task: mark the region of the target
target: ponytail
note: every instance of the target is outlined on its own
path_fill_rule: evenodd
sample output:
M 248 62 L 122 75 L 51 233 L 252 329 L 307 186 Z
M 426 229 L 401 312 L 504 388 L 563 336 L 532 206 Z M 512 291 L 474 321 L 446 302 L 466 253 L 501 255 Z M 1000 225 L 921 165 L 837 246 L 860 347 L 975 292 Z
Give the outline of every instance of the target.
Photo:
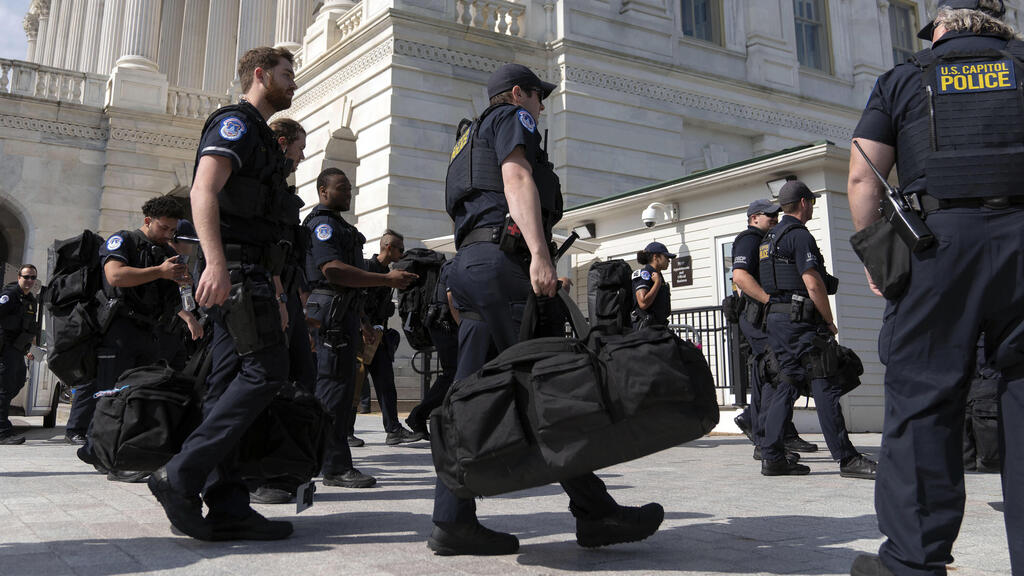
M 638 263 L 642 265 L 646 265 L 650 263 L 650 259 L 651 255 L 644 251 L 638 251 L 636 257 Z

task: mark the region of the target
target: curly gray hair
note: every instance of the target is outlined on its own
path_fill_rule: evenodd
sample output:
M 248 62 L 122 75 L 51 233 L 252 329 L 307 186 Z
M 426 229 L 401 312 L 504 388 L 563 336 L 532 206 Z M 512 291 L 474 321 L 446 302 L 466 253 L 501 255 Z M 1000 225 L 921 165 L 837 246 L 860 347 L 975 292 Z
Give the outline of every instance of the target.
M 999 0 L 979 0 L 978 9 L 954 9 L 942 4 L 941 0 L 935 22 L 936 27 L 943 26 L 947 31 L 954 32 L 966 31 L 971 33 L 997 36 L 1008 40 L 1013 38 L 1022 39 L 1021 35 L 1009 24 L 990 14 L 999 14 L 1003 12 L 1003 3 Z

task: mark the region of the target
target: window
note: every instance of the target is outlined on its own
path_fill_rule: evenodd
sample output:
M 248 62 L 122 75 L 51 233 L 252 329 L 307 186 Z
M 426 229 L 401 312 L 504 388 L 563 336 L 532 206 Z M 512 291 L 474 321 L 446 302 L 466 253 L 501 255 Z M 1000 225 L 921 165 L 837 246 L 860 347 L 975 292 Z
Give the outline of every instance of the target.
M 685 36 L 722 45 L 721 21 L 721 0 L 681 0 L 682 18 L 682 30 Z
M 825 0 L 793 0 L 794 6 L 796 40 L 798 60 L 802 66 L 813 68 L 830 73 L 831 68 L 827 27 L 827 13 Z
M 917 21 L 916 10 L 913 5 L 895 1 L 889 5 L 888 12 L 892 44 L 893 65 L 904 62 L 918 50 L 915 26 Z

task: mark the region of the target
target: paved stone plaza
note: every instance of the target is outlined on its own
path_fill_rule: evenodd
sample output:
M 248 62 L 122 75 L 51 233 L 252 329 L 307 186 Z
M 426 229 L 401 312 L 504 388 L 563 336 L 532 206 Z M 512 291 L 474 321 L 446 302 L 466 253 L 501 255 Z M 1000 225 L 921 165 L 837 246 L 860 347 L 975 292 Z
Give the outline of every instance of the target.
M 873 481 L 840 479 L 837 466 L 821 453 L 803 458 L 813 471 L 808 477 L 762 478 L 748 442 L 740 436 L 713 436 L 600 472 L 615 497 L 623 504 L 663 503 L 667 515 L 660 531 L 644 542 L 588 551 L 576 546 L 566 498 L 556 485 L 479 501 L 479 516 L 489 527 L 516 533 L 523 543 L 519 555 L 485 558 L 433 556 L 427 549 L 434 480 L 428 442 L 387 448 L 378 414 L 359 416 L 356 429 L 368 446 L 352 450 L 358 468 L 379 478 L 379 486 L 366 490 L 320 487 L 315 507 L 296 516 L 293 505 L 256 507 L 265 516 L 295 521 L 295 535 L 284 542 L 204 543 L 173 534 L 163 513 L 145 485 L 110 482 L 76 459 L 73 447 L 63 443 L 63 429 L 28 428 L 26 445 L 0 447 L 0 576 L 164 574 L 302 575 L 543 574 L 594 572 L 605 574 L 846 574 L 857 552 L 875 550 L 880 540 L 873 511 Z M 989 575 L 1010 573 L 998 475 L 969 474 L 967 511 L 950 574 Z M 866 453 L 877 455 L 880 436 L 866 433 L 852 438 Z M 38 418 L 15 419 L 15 424 L 38 424 Z M 824 446 L 821 436 L 808 435 L 807 439 Z

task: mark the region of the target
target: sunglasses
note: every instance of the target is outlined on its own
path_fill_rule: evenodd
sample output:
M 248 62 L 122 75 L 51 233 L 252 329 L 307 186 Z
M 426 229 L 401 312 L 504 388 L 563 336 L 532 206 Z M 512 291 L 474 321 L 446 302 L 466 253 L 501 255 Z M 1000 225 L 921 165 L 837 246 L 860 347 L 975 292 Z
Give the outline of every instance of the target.
M 27 275 L 29 276 L 24 275 L 20 275 L 20 277 L 24 279 L 33 280 L 37 279 L 37 276 L 33 275 Z

